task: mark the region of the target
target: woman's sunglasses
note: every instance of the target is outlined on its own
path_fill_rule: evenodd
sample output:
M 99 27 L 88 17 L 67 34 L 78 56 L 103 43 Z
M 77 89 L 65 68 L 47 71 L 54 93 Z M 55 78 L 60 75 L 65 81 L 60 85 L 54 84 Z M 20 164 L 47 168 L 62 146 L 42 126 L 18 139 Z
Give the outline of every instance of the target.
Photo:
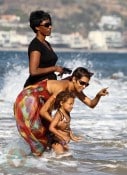
M 48 22 L 44 24 L 40 24 L 40 26 L 43 26 L 47 28 L 50 26 L 52 26 L 52 23 L 50 22 Z
M 80 85 L 83 86 L 87 86 L 85 87 L 89 86 L 89 83 L 85 82 L 81 80 L 79 80 Z

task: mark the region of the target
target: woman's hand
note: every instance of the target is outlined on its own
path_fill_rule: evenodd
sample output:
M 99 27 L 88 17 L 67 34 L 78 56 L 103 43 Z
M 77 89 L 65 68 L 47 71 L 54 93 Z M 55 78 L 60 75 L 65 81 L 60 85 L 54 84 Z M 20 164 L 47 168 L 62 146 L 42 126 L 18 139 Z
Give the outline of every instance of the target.
M 99 91 L 97 95 L 101 97 L 101 96 L 105 96 L 109 94 L 108 90 L 107 92 L 108 87 L 106 88 L 104 88 Z
M 63 72 L 63 67 L 59 66 L 55 66 L 55 72 L 59 72 L 57 73 L 62 74 Z

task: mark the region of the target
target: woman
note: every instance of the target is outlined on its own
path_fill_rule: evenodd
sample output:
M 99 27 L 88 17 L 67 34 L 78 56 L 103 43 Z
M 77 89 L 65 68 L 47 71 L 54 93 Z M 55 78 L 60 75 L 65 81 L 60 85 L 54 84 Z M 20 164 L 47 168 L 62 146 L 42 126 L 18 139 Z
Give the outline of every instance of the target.
M 49 136 L 49 125 L 52 120 L 51 111 L 52 111 L 52 107 L 55 101 L 56 95 L 62 91 L 68 90 L 69 92 L 73 92 L 77 98 L 79 98 L 83 103 L 92 108 L 94 108 L 98 103 L 102 95 L 103 96 L 104 96 L 108 94 L 107 88 L 104 88 L 97 93 L 95 97 L 96 98 L 91 99 L 84 94 L 83 91 L 89 84 L 90 79 L 93 74 L 86 69 L 82 67 L 79 67 L 73 72 L 71 77 L 68 77 L 68 79 L 62 80 L 44 80 L 34 85 L 26 87 L 18 96 L 15 103 L 14 111 L 18 129 L 22 137 L 27 141 L 30 146 L 31 150 L 33 154 L 38 156 L 41 155 L 46 148 L 50 139 Z M 50 110 L 49 106 L 51 106 Z
M 29 70 L 30 74 L 28 78 L 25 83 L 24 87 L 34 84 L 44 79 L 56 79 L 55 71 L 56 72 L 63 73 L 63 70 L 61 66 L 57 66 L 55 65 L 58 59 L 57 55 L 56 55 L 51 46 L 46 40 L 46 36 L 48 36 L 51 34 L 52 26 L 52 22 L 51 17 L 47 12 L 41 11 L 35 11 L 30 14 L 30 20 L 29 18 L 30 24 L 30 26 L 32 29 L 36 34 L 35 38 L 32 40 L 28 48 L 29 66 Z

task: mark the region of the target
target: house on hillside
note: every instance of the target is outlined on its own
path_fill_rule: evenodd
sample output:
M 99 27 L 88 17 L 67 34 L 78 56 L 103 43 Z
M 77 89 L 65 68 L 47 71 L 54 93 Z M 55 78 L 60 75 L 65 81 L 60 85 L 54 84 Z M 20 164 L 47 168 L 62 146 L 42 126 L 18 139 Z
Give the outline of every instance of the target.
M 104 29 L 108 30 L 106 29 L 113 30 L 118 30 L 122 28 L 123 28 L 123 22 L 121 18 L 122 17 L 114 16 L 102 16 L 99 23 L 98 24 L 100 29 L 106 30 Z
M 19 22 L 20 21 L 20 17 L 16 15 L 1 15 L 0 18 L 0 22 L 6 22 L 4 23 L 11 22 Z
M 102 49 L 106 50 L 110 48 L 123 48 L 124 46 L 124 41 L 122 33 L 118 31 L 103 31 L 97 30 L 99 31 L 93 31 L 89 32 L 88 36 L 89 42 L 90 40 L 91 49 Z
M 16 31 L 11 30 L 9 31 L 0 31 L 0 47 L 5 47 L 3 48 L 10 47 L 19 47 L 28 45 L 28 39 L 26 35 L 22 35 L 17 33 Z
M 102 32 L 98 30 L 96 31 L 90 31 L 88 35 L 88 37 L 90 44 L 91 49 L 102 49 L 107 50 L 108 49 L 104 35 L 104 32 Z

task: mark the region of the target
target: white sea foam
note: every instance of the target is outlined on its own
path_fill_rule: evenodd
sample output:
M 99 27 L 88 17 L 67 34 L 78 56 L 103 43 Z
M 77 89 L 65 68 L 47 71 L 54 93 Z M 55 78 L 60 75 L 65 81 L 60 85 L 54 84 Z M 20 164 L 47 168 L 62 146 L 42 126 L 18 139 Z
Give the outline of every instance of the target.
M 74 107 L 71 114 L 72 121 L 71 122 L 71 128 L 75 134 L 83 137 L 82 141 L 77 143 L 73 142 L 69 144 L 72 152 L 71 156 L 58 157 L 52 152 L 45 152 L 43 157 L 37 158 L 29 155 L 30 151 L 29 147 L 23 139 L 19 136 L 14 118 L 13 109 L 13 104 L 17 95 L 22 89 L 24 83 L 28 75 L 28 68 L 22 66 L 15 66 L 14 70 L 10 69 L 4 76 L 4 83 L 3 88 L 0 92 L 0 137 L 1 141 L 0 154 L 0 170 L 4 168 L 6 169 L 7 163 L 11 163 L 14 167 L 22 165 L 22 161 L 26 163 L 22 167 L 24 170 L 24 174 L 32 174 L 30 171 L 32 168 L 41 173 L 46 172 L 50 174 L 54 173 L 55 175 L 60 173 L 64 175 L 68 172 L 71 174 L 75 173 L 80 174 L 86 173 L 87 174 L 100 174 L 110 174 L 108 173 L 102 173 L 101 168 L 99 171 L 99 167 L 105 167 L 113 169 L 117 168 L 116 165 L 122 167 L 123 163 L 119 164 L 120 160 L 126 162 L 126 155 L 127 141 L 126 137 L 127 133 L 127 118 L 126 120 L 127 112 L 126 100 L 127 98 L 127 78 L 124 72 L 118 70 L 109 76 L 105 78 L 98 70 L 96 71 L 92 70 L 93 69 L 93 64 L 92 60 L 87 59 L 82 62 L 79 54 L 78 53 L 76 59 L 73 59 L 64 63 L 64 66 L 74 69 L 76 64 L 77 68 L 79 66 L 84 66 L 88 67 L 95 73 L 90 82 L 90 86 L 83 91 L 92 99 L 95 95 L 101 88 L 108 87 L 109 95 L 101 98 L 100 103 L 93 109 L 89 108 L 76 99 Z M 13 174 L 13 171 L 6 171 L 6 175 L 8 173 Z M 99 59 L 98 63 L 102 62 Z M 8 170 L 11 165 L 8 165 Z M 16 153 L 14 149 L 18 151 Z M 8 161 L 8 155 L 10 156 Z M 116 161 L 115 163 L 112 161 Z

